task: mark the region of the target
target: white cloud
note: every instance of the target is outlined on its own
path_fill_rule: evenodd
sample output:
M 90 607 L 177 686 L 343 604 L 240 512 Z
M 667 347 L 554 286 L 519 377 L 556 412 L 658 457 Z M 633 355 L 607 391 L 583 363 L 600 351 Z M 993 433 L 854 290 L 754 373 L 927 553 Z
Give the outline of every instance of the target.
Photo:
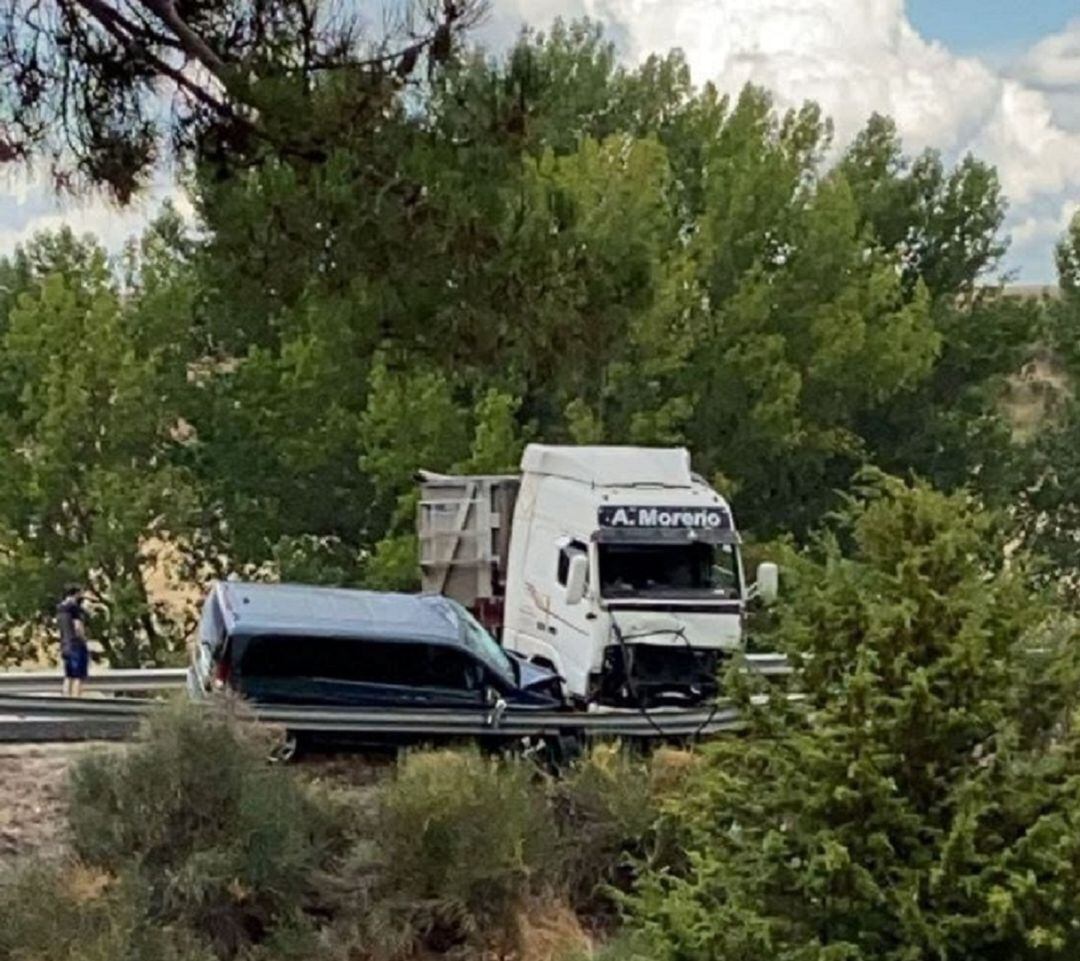
M 1080 131 L 1080 17 L 1058 33 L 1047 37 L 1036 44 L 1009 69 L 1009 73 L 1024 84 L 1043 93 L 1050 107 L 1055 123 L 1071 131 Z
M 749 80 L 771 89 L 782 107 L 816 99 L 834 120 L 839 145 L 847 141 L 875 110 L 893 116 L 909 150 L 937 147 L 953 160 L 969 150 L 996 165 L 1012 208 L 1007 227 L 1020 232 L 1011 259 L 1031 281 L 1052 280 L 1051 248 L 1057 235 L 1049 225 L 1061 223 L 1070 198 L 1080 196 L 1080 19 L 1060 34 L 1042 39 L 1012 71 L 1000 70 L 977 58 L 956 56 L 941 44 L 921 37 L 907 18 L 903 0 L 506 0 L 492 29 L 505 38 L 515 18 L 543 26 L 556 16 L 590 16 L 610 26 L 625 58 L 635 63 L 652 52 L 682 47 L 697 81 L 712 80 L 722 89 L 733 93 Z
M 117 252 L 130 237 L 138 234 L 159 211 L 166 200 L 170 200 L 186 219 L 193 220 L 193 210 L 189 200 L 182 190 L 166 180 L 155 182 L 129 206 L 121 208 L 101 195 L 82 197 L 61 197 L 54 194 L 44 177 L 19 171 L 9 171 L 0 189 L 0 256 L 8 253 L 38 232 L 68 227 L 77 234 L 93 233 L 108 250 Z
M 1017 66 L 1017 72 L 1033 85 L 1045 89 L 1059 89 L 1074 92 L 1080 91 L 1080 18 L 1074 20 L 1060 32 L 1042 39 L 1022 58 Z
M 1034 242 L 1040 242 L 1049 237 L 1060 238 L 1068 228 L 1073 218 L 1080 210 L 1080 201 L 1066 201 L 1056 213 L 1042 215 L 1034 214 L 1025 217 L 1017 222 L 1011 232 L 1013 242 L 1018 245 L 1025 246 Z

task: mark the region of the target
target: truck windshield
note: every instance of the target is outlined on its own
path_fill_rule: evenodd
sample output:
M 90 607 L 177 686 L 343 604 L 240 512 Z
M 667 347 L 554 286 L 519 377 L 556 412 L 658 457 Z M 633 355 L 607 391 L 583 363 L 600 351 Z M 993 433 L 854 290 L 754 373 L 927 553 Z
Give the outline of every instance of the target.
M 739 559 L 735 545 L 718 545 L 696 542 L 685 544 L 601 544 L 599 548 L 599 571 L 602 596 L 606 598 L 640 597 L 690 599 L 736 599 L 740 598 Z

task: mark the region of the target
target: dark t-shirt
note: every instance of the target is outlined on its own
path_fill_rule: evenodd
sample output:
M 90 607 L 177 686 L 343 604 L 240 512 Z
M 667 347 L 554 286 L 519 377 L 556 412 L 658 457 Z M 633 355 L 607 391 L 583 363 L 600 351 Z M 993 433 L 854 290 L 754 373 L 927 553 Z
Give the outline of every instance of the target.
M 57 606 L 56 613 L 60 634 L 60 643 L 62 652 L 68 652 L 74 647 L 85 643 L 76 630 L 75 621 L 85 625 L 85 612 L 77 598 L 72 597 L 63 599 Z

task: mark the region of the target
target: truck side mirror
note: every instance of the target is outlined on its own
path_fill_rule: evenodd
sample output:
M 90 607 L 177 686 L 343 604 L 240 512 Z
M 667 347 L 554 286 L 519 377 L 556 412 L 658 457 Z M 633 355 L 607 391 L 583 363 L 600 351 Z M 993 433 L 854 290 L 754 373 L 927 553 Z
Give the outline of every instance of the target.
M 575 553 L 569 561 L 566 586 L 566 601 L 568 605 L 576 605 L 583 599 L 588 572 L 588 557 L 581 553 Z
M 779 591 L 779 573 L 778 566 L 771 562 L 763 562 L 757 567 L 755 593 L 765 604 L 771 604 L 776 601 Z

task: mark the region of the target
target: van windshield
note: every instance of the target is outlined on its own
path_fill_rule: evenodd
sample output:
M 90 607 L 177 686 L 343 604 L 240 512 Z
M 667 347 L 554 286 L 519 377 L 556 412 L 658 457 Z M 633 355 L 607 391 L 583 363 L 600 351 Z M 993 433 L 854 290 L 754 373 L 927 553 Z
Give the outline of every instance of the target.
M 607 543 L 599 545 L 599 568 L 601 595 L 606 598 L 648 597 L 653 598 L 729 600 L 740 598 L 739 555 L 735 545 L 695 542 L 682 544 Z
M 516 673 L 512 659 L 491 635 L 472 615 L 466 608 L 456 602 L 450 601 L 462 624 L 461 639 L 467 649 L 506 683 L 513 685 L 517 682 Z

